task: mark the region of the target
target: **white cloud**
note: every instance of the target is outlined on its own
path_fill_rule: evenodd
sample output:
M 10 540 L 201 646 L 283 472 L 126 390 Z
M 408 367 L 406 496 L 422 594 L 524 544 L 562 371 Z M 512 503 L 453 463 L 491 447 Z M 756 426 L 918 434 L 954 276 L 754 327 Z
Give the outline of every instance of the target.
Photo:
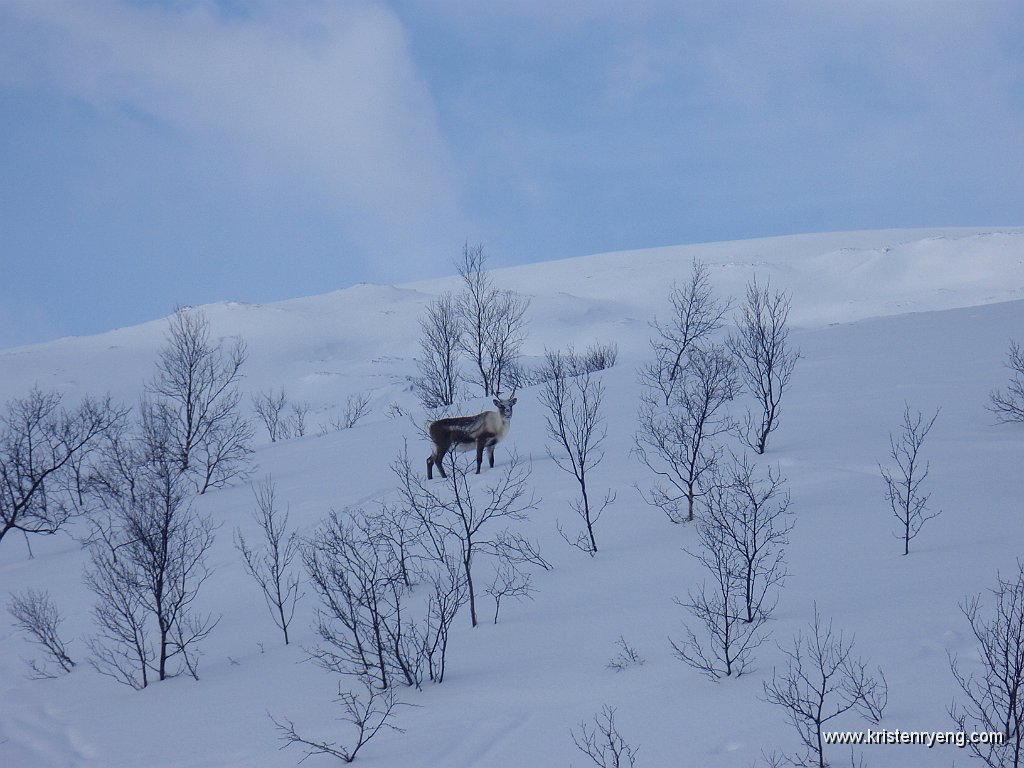
M 225 155 L 238 161 L 240 177 L 266 186 L 304 184 L 317 188 L 338 207 L 339 217 L 350 222 L 353 239 L 369 250 L 414 249 L 442 237 L 457 239 L 461 234 L 457 181 L 427 86 L 413 64 L 403 25 L 391 11 L 371 3 L 290 2 L 245 4 L 238 13 L 225 12 L 212 1 L 137 5 L 124 0 L 0 0 L 0 84 L 11 88 L 50 88 L 104 111 L 142 113 L 220 163 Z

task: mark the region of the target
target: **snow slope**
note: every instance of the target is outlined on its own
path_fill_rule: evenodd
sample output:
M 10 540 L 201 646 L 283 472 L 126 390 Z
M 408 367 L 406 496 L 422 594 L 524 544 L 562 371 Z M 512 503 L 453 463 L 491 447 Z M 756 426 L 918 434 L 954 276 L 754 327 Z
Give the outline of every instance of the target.
M 403 693 L 402 734 L 383 734 L 358 755 L 366 766 L 584 766 L 588 759 L 573 748 L 569 730 L 607 704 L 617 707 L 621 733 L 640 748 L 637 766 L 749 766 L 764 749 L 797 747 L 782 711 L 761 700 L 762 684 L 783 655 L 771 641 L 759 649 L 754 671 L 714 684 L 673 658 L 667 637 L 680 637 L 684 612 L 672 602 L 703 576 L 684 551 L 695 535 L 643 503 L 634 487 L 651 481 L 630 452 L 638 396 L 635 369 L 647 358 L 651 319 L 666 312 L 669 284 L 687 277 L 693 258 L 707 262 L 720 296 L 739 296 L 752 276 L 793 292 L 793 342 L 802 350 L 781 425 L 764 456 L 786 476 L 797 520 L 788 555 L 791 572 L 770 628 L 784 646 L 818 608 L 856 638 L 857 652 L 885 668 L 891 692 L 884 727 L 947 731 L 947 706 L 956 693 L 946 653 L 973 658 L 972 638 L 956 603 L 993 585 L 997 571 L 1010 572 L 1021 553 L 1020 458 L 1024 448 L 1023 428 L 995 425 L 984 407 L 991 389 L 1005 385 L 1004 355 L 1010 339 L 1024 337 L 1024 228 L 833 233 L 605 254 L 496 271 L 497 283 L 532 296 L 527 358 L 542 356 L 545 347 L 613 340 L 620 349 L 618 366 L 604 373 L 609 450 L 592 483 L 619 492 L 596 531 L 601 550 L 593 560 L 568 547 L 557 535 L 556 519 L 570 524 L 571 480 L 546 456 L 542 414 L 534 390 L 521 390 L 511 436 L 495 453 L 500 464 L 512 448 L 533 461 L 532 483 L 540 500 L 526 529 L 556 568 L 535 574 L 535 600 L 503 605 L 500 622 L 470 629 L 468 614 L 457 619 L 445 684 Z M 20 658 L 35 653 L 2 616 L 0 625 L 0 762 L 3 766 L 283 766 L 296 764 L 300 751 L 281 751 L 267 713 L 288 717 L 312 737 L 343 738 L 332 702 L 338 681 L 304 660 L 314 597 L 307 594 L 293 629 L 297 642 L 285 649 L 230 541 L 234 526 L 250 531 L 251 490 L 239 486 L 207 494 L 196 503 L 222 523 L 211 559 L 216 571 L 199 596 L 204 608 L 224 616 L 203 648 L 200 682 L 179 678 L 134 691 L 101 677 L 84 663 L 91 596 L 80 581 L 86 555 L 69 535 L 33 540 L 34 559 L 14 535 L 0 545 L 0 593 L 47 588 L 61 607 L 78 669 L 57 680 L 27 681 Z M 216 335 L 243 335 L 251 350 L 244 387 L 253 392 L 277 386 L 313 406 L 308 436 L 269 445 L 261 432 L 256 478 L 272 473 L 296 523 L 307 532 L 333 508 L 375 504 L 394 495 L 389 465 L 407 437 L 417 458 L 428 453 L 409 418 L 388 418 L 393 403 L 421 419 L 411 387 L 421 308 L 455 279 L 398 286 L 361 285 L 316 297 L 264 305 L 225 303 L 204 307 Z M 135 402 L 165 331 L 163 320 L 91 337 L 0 351 L 0 400 L 24 394 L 33 384 L 62 391 L 71 402 L 88 391 Z M 933 505 L 942 510 L 901 558 L 878 470 L 905 403 L 923 411 L 942 410 L 926 445 Z M 955 748 L 873 746 L 862 753 L 869 766 L 964 765 L 969 757 Z M 316 424 L 330 422 L 353 393 L 370 393 L 372 412 L 353 429 L 320 436 Z M 621 634 L 647 663 L 618 673 L 606 668 Z M 837 728 L 867 727 L 852 715 Z M 330 765 L 318 756 L 304 765 Z

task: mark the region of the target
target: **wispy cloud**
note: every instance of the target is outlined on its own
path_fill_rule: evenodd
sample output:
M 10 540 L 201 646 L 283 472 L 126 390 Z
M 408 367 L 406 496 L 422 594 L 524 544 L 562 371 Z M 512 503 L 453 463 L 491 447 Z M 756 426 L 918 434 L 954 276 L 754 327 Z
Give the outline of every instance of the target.
M 123 0 L 3 0 L 0 6 L 0 82 L 11 88 L 48 88 L 81 101 L 102 112 L 134 113 L 153 121 L 217 163 L 231 158 L 239 183 L 253 186 L 304 185 L 317 189 L 350 230 L 348 234 L 365 251 L 412 253 L 461 226 L 457 181 L 427 85 L 415 70 L 403 25 L 385 6 L 359 2 L 244 3 L 233 13 L 211 1 L 144 5 Z

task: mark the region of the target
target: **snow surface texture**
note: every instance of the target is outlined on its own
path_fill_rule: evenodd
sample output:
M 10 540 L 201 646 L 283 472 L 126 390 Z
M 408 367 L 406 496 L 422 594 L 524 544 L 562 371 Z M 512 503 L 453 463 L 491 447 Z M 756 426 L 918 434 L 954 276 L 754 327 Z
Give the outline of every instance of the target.
M 681 637 L 685 611 L 673 603 L 704 576 L 684 550 L 696 533 L 645 504 L 633 486 L 647 487 L 652 479 L 630 452 L 639 392 L 636 370 L 649 356 L 650 321 L 667 315 L 669 284 L 687 279 L 694 258 L 707 262 L 718 295 L 738 297 L 752 276 L 793 293 L 792 342 L 801 352 L 780 427 L 763 458 L 786 476 L 796 522 L 788 552 L 790 574 L 769 627 L 784 646 L 818 609 L 856 639 L 856 652 L 885 669 L 891 695 L 882 728 L 951 730 L 947 707 L 957 694 L 946 653 L 972 664 L 975 647 L 957 602 L 994 585 L 998 569 L 1009 575 L 1022 554 L 1021 475 L 1024 427 L 995 425 L 985 407 L 990 390 L 1006 385 L 1005 354 L 1011 338 L 1024 339 L 1024 229 L 835 233 L 605 254 L 496 271 L 496 283 L 532 296 L 527 358 L 538 359 L 547 347 L 615 341 L 620 351 L 617 367 L 605 372 L 608 455 L 590 477 L 596 494 L 611 486 L 619 497 L 596 528 L 601 551 L 592 559 L 567 546 L 556 533 L 556 519 L 572 527 L 573 482 L 548 457 L 537 391 L 521 390 L 510 437 L 495 452 L 499 470 L 512 448 L 531 460 L 539 504 L 526 528 L 555 568 L 534 574 L 535 601 L 503 603 L 499 624 L 490 625 L 486 597 L 481 626 L 471 630 L 467 612 L 456 619 L 445 683 L 402 692 L 401 733 L 383 733 L 359 753 L 364 766 L 583 766 L 589 762 L 572 744 L 569 730 L 610 704 L 622 735 L 639 750 L 637 766 L 750 766 L 764 749 L 796 750 L 796 737 L 782 710 L 762 700 L 762 684 L 784 657 L 772 641 L 760 647 L 752 673 L 715 684 L 673 657 L 667 637 Z M 37 653 L 0 613 L 0 765 L 8 767 L 289 766 L 302 756 L 296 747 L 283 752 L 267 713 L 290 718 L 302 734 L 326 740 L 347 738 L 336 718 L 337 679 L 305 661 L 314 597 L 306 594 L 286 648 L 230 539 L 235 525 L 255 539 L 248 485 L 210 492 L 195 503 L 222 524 L 210 560 L 216 571 L 200 593 L 202 609 L 224 617 L 203 647 L 199 682 L 182 676 L 136 692 L 94 672 L 85 662 L 92 596 L 80 581 L 86 554 L 69 534 L 33 539 L 31 560 L 21 536 L 9 535 L 0 548 L 0 600 L 29 588 L 49 590 L 63 614 L 76 670 L 56 680 L 27 680 L 21 659 Z M 244 383 L 247 393 L 284 386 L 290 399 L 312 403 L 307 436 L 271 444 L 259 425 L 255 480 L 271 472 L 294 523 L 307 533 L 332 509 L 380 503 L 395 494 L 389 466 L 407 438 L 416 463 L 430 451 L 408 418 L 387 417 L 392 402 L 422 419 L 412 387 L 420 312 L 434 295 L 458 287 L 455 278 L 395 287 L 363 285 L 325 295 L 265 305 L 225 303 L 203 307 L 217 336 L 243 335 L 251 350 Z M 88 392 L 136 403 L 166 329 L 163 320 L 95 336 L 0 351 L 0 399 L 22 396 L 34 385 L 63 392 L 69 404 Z M 902 557 L 877 464 L 888 460 L 888 436 L 901 422 L 904 401 L 926 413 L 943 409 L 925 446 L 933 508 L 941 510 Z M 865 746 L 864 761 L 872 767 L 969 764 L 968 755 L 953 747 Z M 357 392 L 371 394 L 371 413 L 352 429 L 318 434 Z M 647 662 L 620 672 L 606 668 L 621 634 Z M 851 712 L 835 728 L 868 727 Z M 831 756 L 846 764 L 850 754 L 835 746 Z M 305 765 L 334 765 L 329 757 L 313 757 Z

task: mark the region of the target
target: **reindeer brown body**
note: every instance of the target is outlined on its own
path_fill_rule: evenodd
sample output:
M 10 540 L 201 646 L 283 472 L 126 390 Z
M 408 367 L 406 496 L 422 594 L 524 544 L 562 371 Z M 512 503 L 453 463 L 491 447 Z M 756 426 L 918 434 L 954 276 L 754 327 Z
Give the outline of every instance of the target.
M 496 397 L 493 401 L 499 411 L 486 411 L 474 416 L 462 416 L 439 419 L 428 423 L 428 429 L 434 448 L 427 460 L 427 478 L 432 479 L 435 464 L 442 478 L 447 476 L 442 463 L 445 457 L 451 450 L 460 451 L 471 450 L 475 445 L 476 451 L 476 473 L 480 474 L 484 449 L 488 449 L 489 467 L 494 468 L 494 446 L 504 438 L 508 431 L 513 407 L 517 400 L 514 394 L 507 401 Z

